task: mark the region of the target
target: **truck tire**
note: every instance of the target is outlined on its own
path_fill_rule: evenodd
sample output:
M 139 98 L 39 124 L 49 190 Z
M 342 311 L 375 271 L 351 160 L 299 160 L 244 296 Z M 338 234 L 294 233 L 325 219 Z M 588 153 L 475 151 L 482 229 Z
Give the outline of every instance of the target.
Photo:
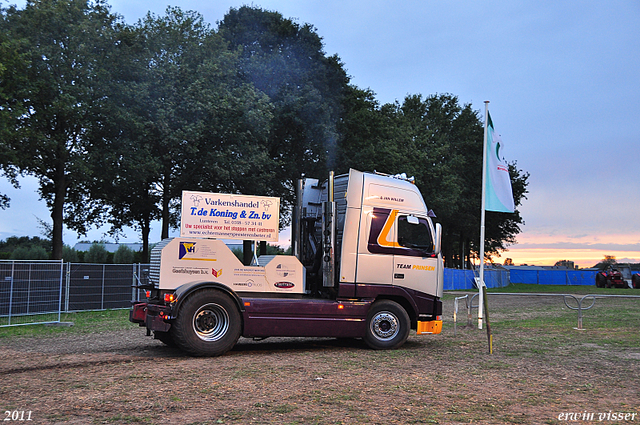
M 408 338 L 410 325 L 410 319 L 404 308 L 399 304 L 390 300 L 381 300 L 374 302 L 369 311 L 367 318 L 367 327 L 364 339 L 366 343 L 370 348 L 377 349 L 394 349 L 398 348 L 404 344 Z
M 235 302 L 226 294 L 216 289 L 203 289 L 192 294 L 185 300 L 180 309 L 172 327 L 174 341 L 179 348 L 194 356 L 218 356 L 227 352 L 236 344 L 241 332 L 241 315 Z
M 606 284 L 607 279 L 605 274 L 601 272 L 600 272 L 596 274 L 596 287 L 600 288 L 604 288 Z

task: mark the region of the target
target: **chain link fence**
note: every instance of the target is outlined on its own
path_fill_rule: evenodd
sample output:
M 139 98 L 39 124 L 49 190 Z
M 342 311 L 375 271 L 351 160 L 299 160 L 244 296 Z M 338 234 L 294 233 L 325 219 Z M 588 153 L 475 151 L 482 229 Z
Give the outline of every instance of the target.
M 1 260 L 0 265 L 0 327 L 33 324 L 59 323 L 62 313 L 79 311 L 129 308 L 132 302 L 145 297 L 144 292 L 135 287 L 139 283 L 145 283 L 149 268 L 148 264 L 102 264 L 64 263 L 60 261 L 39 261 Z

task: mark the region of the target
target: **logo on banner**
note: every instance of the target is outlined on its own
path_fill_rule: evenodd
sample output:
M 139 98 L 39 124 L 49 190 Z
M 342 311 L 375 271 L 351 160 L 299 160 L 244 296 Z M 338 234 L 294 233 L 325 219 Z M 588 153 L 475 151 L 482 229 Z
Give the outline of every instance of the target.
M 215 277 L 220 277 L 222 273 L 222 269 L 217 270 L 213 269 L 212 270 L 212 275 Z
M 196 251 L 196 242 L 182 242 L 181 240 L 179 248 L 179 259 L 183 259 L 187 254 L 194 254 Z

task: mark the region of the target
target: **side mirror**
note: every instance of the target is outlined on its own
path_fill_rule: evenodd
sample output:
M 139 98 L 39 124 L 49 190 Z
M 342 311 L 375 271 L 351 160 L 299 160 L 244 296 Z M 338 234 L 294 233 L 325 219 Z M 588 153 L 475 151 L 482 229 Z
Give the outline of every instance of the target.
M 438 257 L 441 253 L 442 237 L 442 227 L 440 223 L 436 223 L 435 228 L 435 243 L 434 252 Z

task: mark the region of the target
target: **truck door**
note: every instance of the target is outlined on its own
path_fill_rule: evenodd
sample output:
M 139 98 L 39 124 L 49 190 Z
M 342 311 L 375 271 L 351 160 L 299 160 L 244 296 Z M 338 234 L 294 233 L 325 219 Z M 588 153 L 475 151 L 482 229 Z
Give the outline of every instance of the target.
M 434 252 L 434 240 L 430 223 L 426 217 L 421 217 L 409 214 L 398 213 L 396 223 L 397 247 L 394 253 L 394 262 L 393 281 L 395 285 L 406 287 L 419 291 L 433 294 L 437 293 L 437 257 Z
M 363 239 L 359 245 L 357 264 L 356 283 L 390 284 L 392 280 L 393 266 L 393 244 L 395 240 L 395 214 L 389 209 L 378 209 L 380 208 L 367 209 L 363 208 L 363 212 L 362 216 L 364 221 L 363 225 L 365 229 L 369 229 L 369 232 L 362 232 L 360 236 Z

